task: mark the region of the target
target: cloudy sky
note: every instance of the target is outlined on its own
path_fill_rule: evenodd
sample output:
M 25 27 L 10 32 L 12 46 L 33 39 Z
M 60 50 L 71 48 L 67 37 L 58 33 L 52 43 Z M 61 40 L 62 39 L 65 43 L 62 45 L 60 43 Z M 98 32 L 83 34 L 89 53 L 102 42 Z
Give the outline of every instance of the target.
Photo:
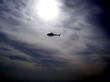
M 17 80 L 36 81 L 42 80 L 45 81 L 49 80 L 54 81 L 65 81 L 78 80 L 87 77 L 101 74 L 106 68 L 109 63 L 106 59 L 107 58 L 109 59 L 110 50 L 109 35 L 109 29 L 107 23 L 106 18 L 104 19 L 105 16 L 107 16 L 105 7 L 101 3 L 99 0 L 95 0 L 98 2 L 96 2 L 89 0 L 0 0 L 0 71 L 0 75 L 4 75 L 5 77 Z M 61 36 L 49 37 L 47 35 L 48 32 L 61 33 Z M 104 8 L 101 7 L 103 6 Z

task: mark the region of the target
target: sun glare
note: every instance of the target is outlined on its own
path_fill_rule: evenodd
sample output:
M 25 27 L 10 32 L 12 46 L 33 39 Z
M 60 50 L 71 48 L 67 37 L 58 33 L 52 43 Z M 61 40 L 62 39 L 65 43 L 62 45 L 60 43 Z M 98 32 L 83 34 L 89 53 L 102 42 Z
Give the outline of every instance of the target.
M 58 7 L 56 0 L 40 0 L 37 6 L 37 14 L 43 19 L 49 21 L 54 20 L 58 15 L 59 10 Z

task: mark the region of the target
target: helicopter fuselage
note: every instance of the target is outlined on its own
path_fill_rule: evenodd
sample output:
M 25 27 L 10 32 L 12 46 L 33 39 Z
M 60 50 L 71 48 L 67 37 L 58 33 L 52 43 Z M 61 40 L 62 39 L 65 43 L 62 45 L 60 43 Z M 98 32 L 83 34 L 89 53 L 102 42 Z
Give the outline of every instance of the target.
M 48 33 L 47 36 L 51 36 L 49 37 L 56 36 L 60 36 L 62 34 L 60 34 Z

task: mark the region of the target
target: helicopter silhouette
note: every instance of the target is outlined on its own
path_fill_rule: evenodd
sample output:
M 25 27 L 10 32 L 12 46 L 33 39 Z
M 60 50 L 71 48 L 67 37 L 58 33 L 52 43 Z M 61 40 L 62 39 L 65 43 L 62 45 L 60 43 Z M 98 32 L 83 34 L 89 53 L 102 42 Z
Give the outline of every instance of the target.
M 52 32 L 51 32 L 46 35 L 51 37 L 54 36 L 60 36 L 62 34 L 60 33 L 61 34 L 56 34 Z

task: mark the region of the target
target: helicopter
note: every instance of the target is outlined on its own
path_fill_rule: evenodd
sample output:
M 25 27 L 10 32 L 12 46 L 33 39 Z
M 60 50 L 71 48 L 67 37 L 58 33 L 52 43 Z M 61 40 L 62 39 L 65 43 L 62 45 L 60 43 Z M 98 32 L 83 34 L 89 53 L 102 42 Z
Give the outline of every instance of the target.
M 62 34 L 60 33 L 61 34 L 56 34 L 52 32 L 51 32 L 46 35 L 51 37 L 54 36 L 60 36 Z

